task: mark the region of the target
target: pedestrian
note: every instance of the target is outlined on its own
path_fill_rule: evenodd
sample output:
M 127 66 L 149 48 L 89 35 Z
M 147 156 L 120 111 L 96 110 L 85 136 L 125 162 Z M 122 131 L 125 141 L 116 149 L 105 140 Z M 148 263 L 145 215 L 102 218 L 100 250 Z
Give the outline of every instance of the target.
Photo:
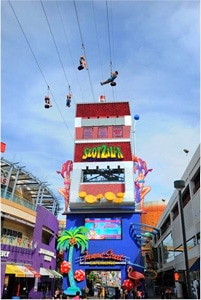
M 59 288 L 58 287 L 55 291 L 54 295 L 54 299 L 60 299 L 61 297 L 61 292 Z
M 77 291 L 75 297 L 71 298 L 74 299 L 81 299 L 80 296 L 80 291 Z

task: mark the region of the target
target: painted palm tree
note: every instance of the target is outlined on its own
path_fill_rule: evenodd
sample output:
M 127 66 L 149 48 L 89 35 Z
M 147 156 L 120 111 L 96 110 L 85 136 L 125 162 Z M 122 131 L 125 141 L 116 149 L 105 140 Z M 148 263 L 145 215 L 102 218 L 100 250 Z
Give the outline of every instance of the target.
M 72 267 L 73 258 L 73 252 L 75 245 L 81 252 L 88 249 L 88 239 L 87 234 L 89 230 L 84 226 L 79 226 L 81 227 L 75 227 L 68 230 L 64 230 L 59 238 L 58 237 L 57 244 L 57 249 L 60 252 L 67 250 L 69 250 L 68 255 L 68 260 L 71 264 L 71 265 Z M 79 287 L 77 287 L 74 277 L 74 275 L 73 268 L 71 267 L 70 271 L 68 273 L 69 285 L 70 285 L 67 290 L 67 294 L 70 295 L 75 295 L 77 291 L 80 291 Z

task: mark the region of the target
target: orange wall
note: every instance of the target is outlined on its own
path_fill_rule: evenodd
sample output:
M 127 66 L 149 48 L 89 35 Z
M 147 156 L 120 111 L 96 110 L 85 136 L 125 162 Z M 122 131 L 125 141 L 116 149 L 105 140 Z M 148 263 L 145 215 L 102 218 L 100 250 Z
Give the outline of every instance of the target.
M 166 206 L 164 205 L 166 204 L 154 203 L 149 202 L 147 205 L 145 201 L 145 208 L 146 214 L 142 214 L 140 219 L 141 221 L 141 223 L 146 224 L 151 226 L 156 227 L 157 224 Z

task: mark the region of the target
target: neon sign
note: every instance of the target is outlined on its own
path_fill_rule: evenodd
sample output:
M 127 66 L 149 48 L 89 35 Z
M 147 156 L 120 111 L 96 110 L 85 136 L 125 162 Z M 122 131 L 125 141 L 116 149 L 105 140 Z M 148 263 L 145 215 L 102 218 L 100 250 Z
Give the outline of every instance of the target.
M 100 146 L 99 146 L 91 148 L 88 147 L 84 148 L 84 149 L 82 157 L 83 160 L 87 160 L 88 158 L 101 159 L 113 158 L 114 159 L 119 159 L 119 160 L 124 158 L 120 147 L 119 146 L 115 147 L 116 146 L 111 146 L 107 147 L 106 145 L 102 145 Z
M 77 261 L 79 261 L 80 265 L 110 265 L 123 264 L 127 264 L 127 260 L 131 259 L 122 254 L 115 254 L 112 249 L 110 249 L 105 252 L 88 254 L 88 251 L 83 252 L 83 255 L 77 258 Z

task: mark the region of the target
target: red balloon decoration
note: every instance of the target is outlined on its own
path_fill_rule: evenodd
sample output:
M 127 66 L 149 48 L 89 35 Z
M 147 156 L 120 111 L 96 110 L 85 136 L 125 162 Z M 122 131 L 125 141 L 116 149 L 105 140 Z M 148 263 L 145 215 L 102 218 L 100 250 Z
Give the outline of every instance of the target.
M 78 281 L 83 281 L 85 278 L 85 272 L 81 269 L 77 270 L 76 270 L 74 274 L 74 278 Z
M 60 271 L 63 273 L 68 273 L 70 271 L 71 267 L 71 263 L 66 261 L 63 261 L 60 267 Z
M 129 291 L 134 287 L 134 283 L 129 279 L 125 279 L 123 282 L 122 287 L 123 288 L 128 290 Z

